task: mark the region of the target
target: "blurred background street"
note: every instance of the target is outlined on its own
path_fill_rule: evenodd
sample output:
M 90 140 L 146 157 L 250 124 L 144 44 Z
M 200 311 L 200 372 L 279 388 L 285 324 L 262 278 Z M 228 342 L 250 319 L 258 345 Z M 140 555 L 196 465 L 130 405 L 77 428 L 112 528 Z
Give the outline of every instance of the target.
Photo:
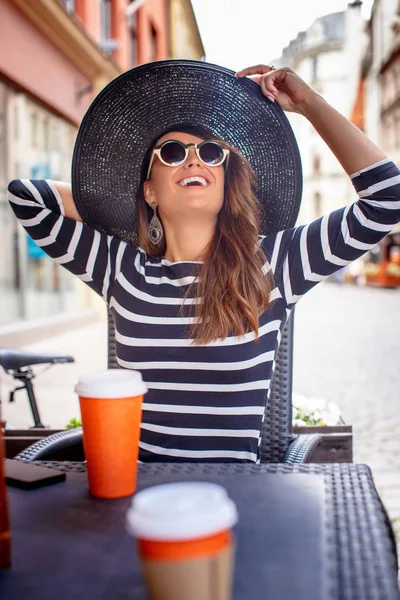
M 17 223 L 6 199 L 7 182 L 16 178 L 70 180 L 71 157 L 80 122 L 95 96 L 120 73 L 143 63 L 170 58 L 204 60 L 236 70 L 260 63 L 291 67 L 336 108 L 380 146 L 386 154 L 400 166 L 400 0 L 306 0 L 282 0 L 278 3 L 265 0 L 84 0 L 0 0 L 0 348 L 20 348 L 39 352 L 73 354 L 75 363 L 53 367 L 37 378 L 36 389 L 44 423 L 53 428 L 64 427 L 72 417 L 79 418 L 79 406 L 72 388 L 81 374 L 106 367 L 106 318 L 104 304 L 88 287 L 50 260 Z M 346 423 L 354 426 L 354 461 L 369 464 L 397 530 L 400 519 L 400 227 L 396 229 L 362 259 L 339 272 L 332 281 L 320 285 L 301 301 L 296 312 L 295 337 L 294 389 L 297 395 L 337 403 Z M 304 178 L 303 200 L 298 224 L 309 222 L 356 199 L 351 183 L 341 166 L 305 118 L 288 113 L 301 153 Z M 0 370 L 0 409 L 9 426 L 28 427 L 33 425 L 25 393 L 17 392 L 14 404 L 7 403 L 12 380 Z
M 0 7 L 0 216 L 0 345 L 20 344 L 19 338 L 10 336 L 24 322 L 29 329 L 39 319 L 52 319 L 50 328 L 44 321 L 38 332 L 38 338 L 58 330 L 57 321 L 70 317 L 72 326 L 82 311 L 102 312 L 101 302 L 82 282 L 51 261 L 17 223 L 8 205 L 6 191 L 8 182 L 15 178 L 70 180 L 71 159 L 76 136 L 82 118 L 95 96 L 112 80 L 126 70 L 149 61 L 182 58 L 214 62 L 236 71 L 252 64 L 264 63 L 291 67 L 336 108 L 369 136 L 396 162 L 400 162 L 400 7 L 399 0 L 310 0 L 306 3 L 288 0 L 277 3 L 261 0 L 244 3 L 239 0 L 108 0 L 2 0 Z M 349 179 L 334 156 L 306 119 L 292 113 L 286 113 L 298 141 L 303 164 L 304 192 L 298 223 L 306 223 L 355 200 L 356 196 Z M 337 281 L 388 287 L 400 286 L 400 233 L 398 229 L 365 257 L 337 274 Z

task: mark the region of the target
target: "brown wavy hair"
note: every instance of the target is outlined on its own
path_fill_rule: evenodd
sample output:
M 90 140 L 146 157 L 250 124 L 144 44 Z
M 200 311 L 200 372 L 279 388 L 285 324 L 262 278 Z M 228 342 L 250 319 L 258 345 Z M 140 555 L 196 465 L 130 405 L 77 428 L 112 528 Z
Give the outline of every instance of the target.
M 195 344 L 205 344 L 231 335 L 240 336 L 250 331 L 254 331 L 258 340 L 258 322 L 260 314 L 266 310 L 269 304 L 269 297 L 273 284 L 272 276 L 263 273 L 262 268 L 267 259 L 258 243 L 259 224 L 262 208 L 255 194 L 256 184 L 256 176 L 251 166 L 239 151 L 203 128 L 181 125 L 168 130 L 190 133 L 206 140 L 217 141 L 230 150 L 228 165 L 225 172 L 225 188 L 223 205 L 219 213 L 214 233 L 204 253 L 203 262 L 198 268 L 196 290 L 190 285 L 185 295 L 185 299 L 193 292 L 201 301 L 192 305 L 192 314 L 195 318 L 188 331 L 188 337 L 193 339 Z M 138 192 L 137 207 L 137 217 L 139 241 L 140 245 L 147 254 L 153 257 L 164 257 L 166 250 L 165 236 L 158 245 L 152 243 L 148 234 L 148 228 L 153 212 L 144 199 L 143 185 L 152 150 L 155 140 L 144 159 L 142 171 L 142 183 Z

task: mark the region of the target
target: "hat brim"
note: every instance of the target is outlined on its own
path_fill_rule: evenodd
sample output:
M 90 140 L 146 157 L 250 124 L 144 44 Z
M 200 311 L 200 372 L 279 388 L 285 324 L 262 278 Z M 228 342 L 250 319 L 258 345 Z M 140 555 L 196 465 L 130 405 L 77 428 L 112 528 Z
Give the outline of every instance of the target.
M 136 229 L 136 199 L 141 180 L 142 163 L 151 143 L 167 130 L 184 123 L 205 128 L 238 149 L 247 159 L 256 173 L 258 184 L 257 195 L 264 207 L 260 230 L 263 235 L 293 226 L 298 215 L 302 191 L 302 174 L 299 150 L 289 122 L 279 105 L 268 100 L 262 93 L 259 86 L 248 78 L 237 79 L 232 70 L 200 61 L 182 60 L 167 60 L 142 65 L 120 75 L 104 88 L 91 104 L 82 121 L 75 144 L 72 163 L 72 192 L 78 210 L 84 221 L 94 228 L 136 245 L 138 241 Z

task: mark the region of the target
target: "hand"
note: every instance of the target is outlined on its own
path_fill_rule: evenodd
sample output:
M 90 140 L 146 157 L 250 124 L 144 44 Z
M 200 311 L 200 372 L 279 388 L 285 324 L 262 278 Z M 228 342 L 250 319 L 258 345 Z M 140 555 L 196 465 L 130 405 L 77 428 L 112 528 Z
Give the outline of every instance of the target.
M 263 94 L 272 101 L 277 101 L 283 110 L 290 112 L 302 113 L 302 110 L 307 104 L 312 97 L 318 94 L 307 84 L 290 68 L 284 67 L 274 70 L 269 66 L 262 64 L 246 68 L 236 73 L 237 78 L 249 76 L 260 85 Z

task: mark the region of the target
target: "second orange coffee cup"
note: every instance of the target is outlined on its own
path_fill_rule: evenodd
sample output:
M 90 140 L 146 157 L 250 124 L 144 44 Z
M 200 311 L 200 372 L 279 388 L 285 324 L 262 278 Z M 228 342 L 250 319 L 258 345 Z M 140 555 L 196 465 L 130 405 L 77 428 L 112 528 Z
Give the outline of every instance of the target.
M 236 507 L 224 488 L 216 484 L 203 482 L 178 482 L 151 487 L 137 493 L 127 514 L 127 529 L 138 540 L 138 549 L 149 598 L 153 600 L 231 600 L 235 545 L 232 527 L 237 523 L 237 512 Z
M 147 390 L 140 372 L 120 369 L 111 369 L 84 375 L 74 388 L 79 397 L 83 430 L 83 443 L 87 466 L 89 490 L 92 495 L 103 498 L 116 498 L 132 495 L 136 489 L 137 463 L 138 458 L 143 396 Z

